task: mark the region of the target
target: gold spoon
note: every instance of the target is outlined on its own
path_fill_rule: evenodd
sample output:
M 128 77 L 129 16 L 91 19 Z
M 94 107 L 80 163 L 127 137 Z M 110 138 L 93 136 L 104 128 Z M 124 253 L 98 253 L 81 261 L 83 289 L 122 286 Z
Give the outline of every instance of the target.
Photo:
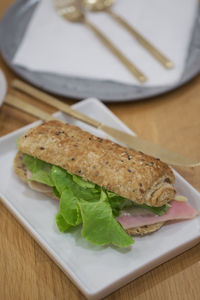
M 76 0 L 54 0 L 54 5 L 57 12 L 60 16 L 67 20 L 71 22 L 77 22 L 82 23 L 88 27 L 99 39 L 120 61 L 131 73 L 134 77 L 136 77 L 138 81 L 142 82 L 146 82 L 147 78 L 129 59 L 110 41 L 97 27 L 87 20 L 87 19 L 81 9 Z
M 148 50 L 150 54 L 160 62 L 166 69 L 170 69 L 174 67 L 174 63 L 170 60 L 153 45 L 137 31 L 123 18 L 119 15 L 112 11 L 110 7 L 112 6 L 115 1 L 116 0 L 81 0 L 82 5 L 87 9 L 93 11 L 104 11 L 110 15 L 112 17 L 130 33 L 142 46 Z

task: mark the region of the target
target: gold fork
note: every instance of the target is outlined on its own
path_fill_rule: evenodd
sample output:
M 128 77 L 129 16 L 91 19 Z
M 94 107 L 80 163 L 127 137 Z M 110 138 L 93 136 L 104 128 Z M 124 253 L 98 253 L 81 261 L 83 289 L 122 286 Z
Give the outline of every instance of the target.
M 85 8 L 91 11 L 97 12 L 99 11 L 103 11 L 108 14 L 117 22 L 129 32 L 146 50 L 159 62 L 167 69 L 170 69 L 174 67 L 174 66 L 173 62 L 169 59 L 149 41 L 137 31 L 123 18 L 118 14 L 114 12 L 110 7 L 114 4 L 115 0 L 79 0 Z
M 98 38 L 104 45 L 105 47 L 111 51 L 113 55 L 119 59 L 119 60 L 128 70 L 139 82 L 143 82 L 147 81 L 147 78 L 139 68 L 130 61 L 112 42 L 93 24 L 90 22 L 88 20 L 81 9 L 81 8 L 76 0 L 54 0 L 54 6 L 58 15 L 59 15 L 70 22 L 78 22 L 83 24 L 87 26 Z

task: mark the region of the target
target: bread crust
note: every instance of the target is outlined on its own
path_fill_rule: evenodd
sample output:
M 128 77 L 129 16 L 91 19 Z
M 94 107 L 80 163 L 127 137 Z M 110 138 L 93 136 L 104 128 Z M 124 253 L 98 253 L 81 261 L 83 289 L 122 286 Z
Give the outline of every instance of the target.
M 108 190 L 114 192 L 139 204 L 145 203 L 151 206 L 161 206 L 172 200 L 175 195 L 175 190 L 173 186 L 174 180 L 174 176 L 172 170 L 164 163 L 159 160 L 136 151 L 119 145 L 108 140 L 97 137 L 87 132 L 82 130 L 78 127 L 55 120 L 53 120 L 31 129 L 20 138 L 18 145 L 21 152 L 31 155 L 47 162 L 61 167 L 72 173 L 80 176 L 84 179 L 95 183 L 100 186 L 104 187 Z
M 23 162 L 23 158 L 24 154 L 22 152 L 18 152 L 14 160 L 14 169 L 16 173 L 20 178 L 22 180 L 27 184 L 28 184 L 27 177 L 27 169 L 24 163 Z M 164 223 L 165 222 L 160 223 L 157 223 L 152 225 L 148 225 L 134 228 L 130 228 L 125 231 L 130 235 L 135 235 L 133 236 L 140 235 L 144 235 L 149 234 L 153 232 L 158 230 Z M 59 198 L 58 198 L 52 193 L 43 192 L 43 193 L 52 198 L 59 201 Z
M 23 158 L 24 154 L 23 153 L 18 151 L 15 157 L 14 162 L 14 170 L 17 175 L 25 182 L 27 182 L 27 169 L 24 163 L 23 162 Z
M 152 233 L 158 230 L 163 226 L 165 222 L 158 222 L 160 223 L 150 224 L 152 225 L 147 225 L 139 227 L 131 228 L 126 230 L 126 232 L 130 235 L 137 236 L 141 236 Z

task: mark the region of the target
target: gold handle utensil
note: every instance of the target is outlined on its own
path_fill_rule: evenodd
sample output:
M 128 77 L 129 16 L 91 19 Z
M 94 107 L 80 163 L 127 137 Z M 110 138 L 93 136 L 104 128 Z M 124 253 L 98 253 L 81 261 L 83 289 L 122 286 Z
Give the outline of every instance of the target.
M 113 137 L 120 142 L 124 144 L 128 147 L 145 153 L 154 157 L 160 158 L 160 159 L 168 164 L 172 165 L 190 167 L 200 166 L 200 162 L 194 160 L 183 156 L 175 152 L 171 151 L 151 142 L 141 138 L 124 132 L 103 124 L 73 109 L 68 105 L 49 95 L 23 82 L 15 79 L 12 83 L 12 87 L 31 96 L 48 104 L 69 115 L 90 125 L 101 130 L 107 134 Z M 39 118 L 43 118 L 39 116 Z
M 159 50 L 151 43 L 145 38 L 129 24 L 126 20 L 112 10 L 111 11 L 111 7 L 115 1 L 116 0 L 81 0 L 82 4 L 85 8 L 90 10 L 93 11 L 103 11 L 107 13 L 116 21 L 128 31 L 145 49 L 158 61 L 167 69 L 170 69 L 174 66 L 173 62 L 169 59 Z
M 101 123 L 95 120 L 88 117 L 88 116 L 81 113 L 80 112 L 73 109 L 68 105 L 67 104 L 62 102 L 54 97 L 39 90 L 32 86 L 25 83 L 20 80 L 13 80 L 12 83 L 12 87 L 43 102 L 51 106 L 56 108 L 61 111 L 83 122 L 96 128 L 100 128 L 98 127 L 102 124 Z
M 104 45 L 108 49 L 112 52 L 113 56 L 114 54 L 118 59 L 139 82 L 144 82 L 148 79 L 147 78 L 139 68 L 134 65 L 113 43 L 93 24 L 87 20 L 76 0 L 54 0 L 54 5 L 57 12 L 60 16 L 67 20 L 71 22 L 78 22 L 83 24 L 87 26 L 98 38 Z
M 26 102 L 22 100 L 17 97 L 10 94 L 7 94 L 3 102 L 13 107 L 20 109 L 20 110 L 25 112 L 40 119 L 45 121 L 56 120 L 52 115 L 45 112 Z

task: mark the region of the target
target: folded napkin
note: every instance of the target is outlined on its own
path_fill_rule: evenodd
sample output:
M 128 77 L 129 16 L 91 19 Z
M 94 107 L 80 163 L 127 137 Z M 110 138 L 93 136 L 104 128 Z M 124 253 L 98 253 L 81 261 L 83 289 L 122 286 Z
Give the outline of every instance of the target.
M 149 80 L 145 85 L 152 86 L 170 85 L 179 80 L 183 71 L 188 49 L 197 11 L 198 0 L 128 0 L 117 0 L 113 6 L 113 10 L 125 18 L 141 33 L 147 38 L 168 57 L 174 62 L 175 68 L 171 70 L 166 70 L 124 29 L 113 20 L 110 16 L 103 12 L 97 13 L 87 13 L 88 19 L 101 29 L 112 42 L 136 65 L 145 73 Z M 73 76 L 73 77 L 90 78 L 102 80 L 109 80 L 128 84 L 141 85 L 138 82 L 115 57 L 114 57 L 88 28 L 82 24 L 76 23 L 71 23 L 58 16 L 54 9 L 53 0 L 41 0 L 36 9 L 30 22 L 22 42 L 14 58 L 13 63 L 34 71 L 41 71 Z

